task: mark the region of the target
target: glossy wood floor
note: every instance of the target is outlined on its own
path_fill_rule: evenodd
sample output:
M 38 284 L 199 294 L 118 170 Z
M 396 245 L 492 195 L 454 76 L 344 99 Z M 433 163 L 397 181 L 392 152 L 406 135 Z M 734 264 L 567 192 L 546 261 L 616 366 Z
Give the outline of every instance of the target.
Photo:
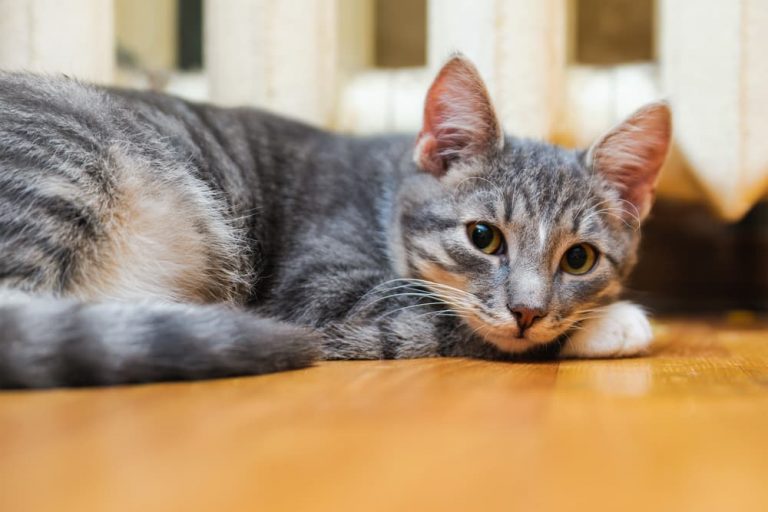
M 5 512 L 48 511 L 311 511 L 476 510 L 768 510 L 768 323 L 747 320 L 745 326 L 669 320 L 656 325 L 658 344 L 651 358 L 613 361 L 579 361 L 544 364 L 509 364 L 459 360 L 327 363 L 306 371 L 203 383 L 159 385 L 96 390 L 0 393 L 0 510 Z

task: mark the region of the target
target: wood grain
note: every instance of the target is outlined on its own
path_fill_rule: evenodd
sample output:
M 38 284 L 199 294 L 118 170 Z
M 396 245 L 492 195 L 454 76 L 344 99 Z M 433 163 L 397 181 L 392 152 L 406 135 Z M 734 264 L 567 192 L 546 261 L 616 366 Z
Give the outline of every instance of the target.
M 392 362 L 335 362 L 291 373 L 207 382 L 66 391 L 0 393 L 0 511 L 291 511 L 492 510 L 766 510 L 768 491 L 768 322 L 754 322 L 741 326 L 689 321 L 666 321 L 656 325 L 657 343 L 652 357 L 614 361 L 571 361 L 560 363 L 513 364 L 441 359 Z

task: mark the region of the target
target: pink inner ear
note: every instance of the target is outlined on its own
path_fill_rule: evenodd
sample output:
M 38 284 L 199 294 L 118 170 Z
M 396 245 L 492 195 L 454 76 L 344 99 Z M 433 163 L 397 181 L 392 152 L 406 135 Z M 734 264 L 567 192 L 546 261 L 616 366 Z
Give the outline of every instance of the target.
M 451 162 L 481 155 L 503 144 L 503 136 L 485 87 L 477 71 L 469 61 L 462 57 L 454 57 L 443 67 L 430 88 L 425 103 L 423 127 L 418 138 L 415 159 L 420 168 L 435 175 L 440 176 L 446 172 Z
M 617 188 L 622 198 L 633 206 L 626 209 L 630 216 L 638 215 L 641 219 L 646 217 L 651 206 L 659 173 L 667 154 L 671 136 L 671 116 L 668 106 L 664 103 L 655 103 L 641 109 L 598 141 L 589 152 L 592 167 Z

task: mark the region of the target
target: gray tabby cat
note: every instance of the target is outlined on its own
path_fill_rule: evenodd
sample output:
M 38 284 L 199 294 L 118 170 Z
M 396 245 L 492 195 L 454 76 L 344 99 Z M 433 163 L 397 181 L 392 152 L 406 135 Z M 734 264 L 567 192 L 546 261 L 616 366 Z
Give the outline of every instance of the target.
M 67 79 L 3 73 L 0 81 L 0 386 L 9 387 L 100 385 L 255 374 L 304 367 L 316 359 L 412 358 L 438 355 L 506 359 L 540 357 L 610 357 L 640 354 L 653 337 L 642 309 L 616 299 L 635 260 L 640 221 L 648 214 L 657 177 L 670 141 L 670 113 L 663 103 L 646 106 L 583 152 L 504 136 L 480 77 L 469 61 L 456 56 L 443 67 L 427 95 L 423 127 L 415 145 L 409 137 L 358 138 L 336 135 L 252 109 L 223 109 L 153 93 L 99 88 Z

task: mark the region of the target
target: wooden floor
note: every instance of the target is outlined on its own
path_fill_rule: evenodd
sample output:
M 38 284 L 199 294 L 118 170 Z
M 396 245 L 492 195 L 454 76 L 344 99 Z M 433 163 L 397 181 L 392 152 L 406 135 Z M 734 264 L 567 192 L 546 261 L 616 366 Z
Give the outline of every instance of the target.
M 656 324 L 657 346 L 652 357 L 617 361 L 581 361 L 541 364 L 511 364 L 458 360 L 326 363 L 312 369 L 275 375 L 210 382 L 71 391 L 0 393 L 0 510 L 4 512 L 49 511 L 275 511 L 510 510 L 624 510 L 729 511 L 768 510 L 768 322 L 745 319 L 744 324 L 667 321 Z

